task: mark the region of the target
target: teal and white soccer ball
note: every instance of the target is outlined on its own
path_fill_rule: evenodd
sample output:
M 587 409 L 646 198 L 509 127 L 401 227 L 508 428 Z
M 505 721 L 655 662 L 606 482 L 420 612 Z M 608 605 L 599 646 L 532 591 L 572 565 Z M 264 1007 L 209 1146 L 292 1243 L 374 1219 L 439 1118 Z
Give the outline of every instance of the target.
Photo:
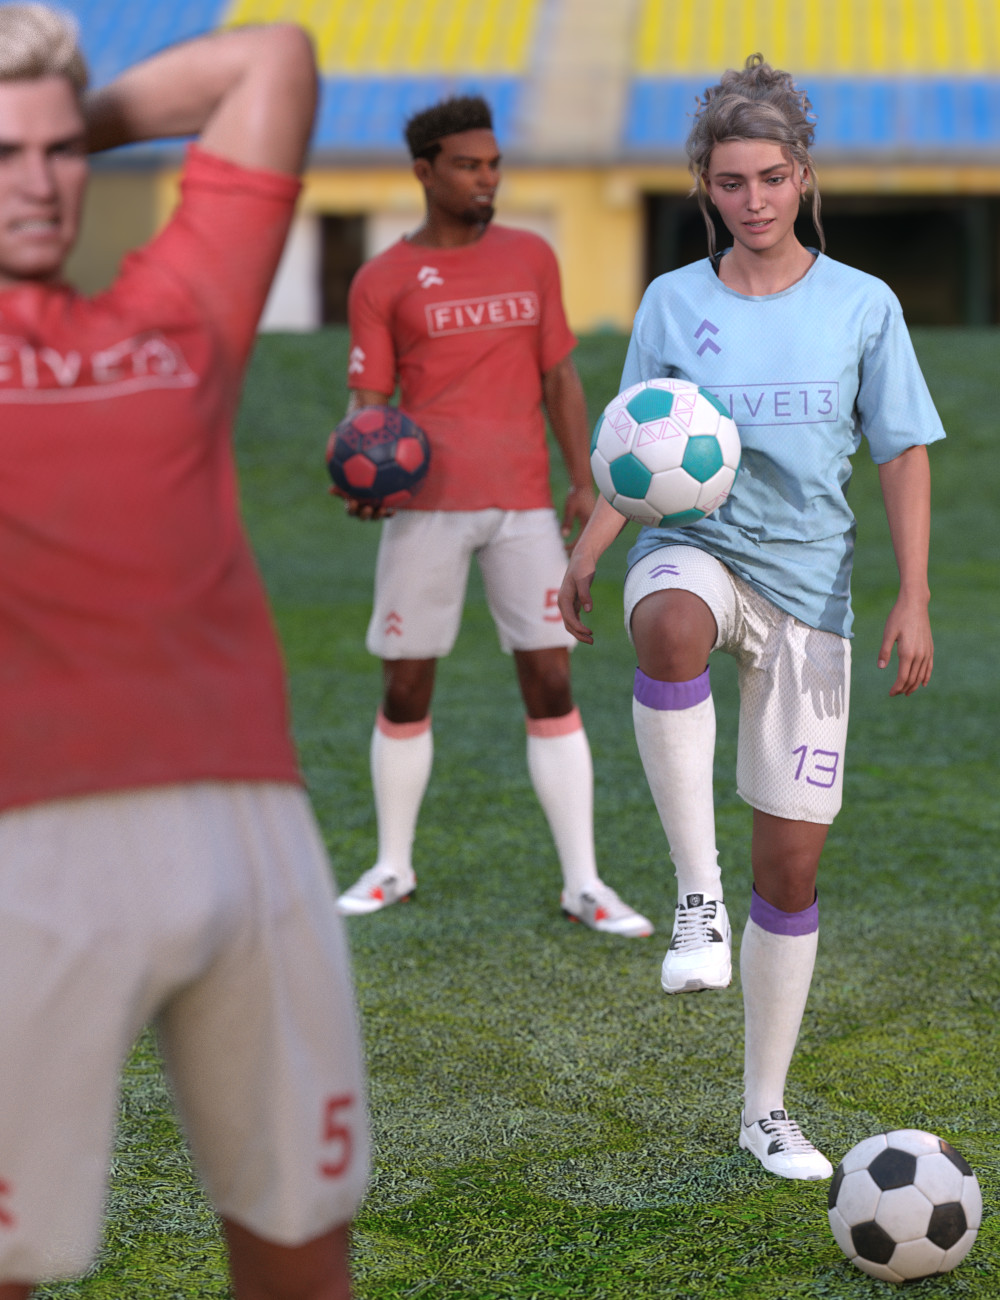
M 693 524 L 715 510 L 726 500 L 740 465 L 741 448 L 737 427 L 723 403 L 705 389 L 687 380 L 659 378 L 633 385 L 610 401 L 595 428 L 591 442 L 591 467 L 599 491 L 623 516 L 648 526 L 683 526 Z

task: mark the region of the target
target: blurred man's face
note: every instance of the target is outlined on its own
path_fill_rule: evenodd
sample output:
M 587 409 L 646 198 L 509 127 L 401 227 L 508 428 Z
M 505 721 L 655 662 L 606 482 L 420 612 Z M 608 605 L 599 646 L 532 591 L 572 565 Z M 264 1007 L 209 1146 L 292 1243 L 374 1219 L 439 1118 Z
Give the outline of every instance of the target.
M 500 179 L 501 155 L 493 132 L 484 128 L 444 136 L 441 140 L 441 150 L 431 162 L 421 158 L 414 166 L 415 173 L 425 188 L 429 210 L 470 226 L 486 225 L 494 216 L 494 200 Z
M 84 120 L 74 89 L 65 77 L 49 76 L 32 80 L 0 82 L 0 291 L 27 281 L 48 281 L 57 277 L 77 235 L 88 172 Z

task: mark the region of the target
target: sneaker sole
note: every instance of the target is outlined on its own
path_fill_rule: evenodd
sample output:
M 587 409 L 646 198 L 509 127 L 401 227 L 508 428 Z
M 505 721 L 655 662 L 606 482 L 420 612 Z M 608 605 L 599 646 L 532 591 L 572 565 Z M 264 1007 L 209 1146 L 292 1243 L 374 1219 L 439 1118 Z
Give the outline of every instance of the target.
M 651 923 L 640 924 L 640 928 L 630 928 L 613 928 L 613 926 L 595 925 L 590 925 L 581 918 L 562 907 L 562 915 L 571 922 L 582 925 L 597 932 L 611 934 L 618 937 L 641 938 L 648 937 L 655 933 Z
M 711 991 L 720 991 L 729 987 L 732 980 L 731 967 L 729 973 L 724 980 L 710 981 L 694 975 L 682 985 L 672 986 L 666 982 L 661 974 L 661 987 L 664 992 L 673 995 L 690 992 Z

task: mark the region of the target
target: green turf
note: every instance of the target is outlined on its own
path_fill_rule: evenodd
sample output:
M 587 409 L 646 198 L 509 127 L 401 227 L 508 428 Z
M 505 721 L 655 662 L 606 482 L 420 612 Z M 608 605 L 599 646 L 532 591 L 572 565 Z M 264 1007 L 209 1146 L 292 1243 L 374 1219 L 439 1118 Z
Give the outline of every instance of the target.
M 521 710 L 510 663 L 500 655 L 475 581 L 457 652 L 441 667 L 434 711 L 436 762 L 415 852 L 421 892 L 413 903 L 349 923 L 370 1071 L 376 1168 L 357 1227 L 354 1266 L 360 1300 L 557 1297 L 689 1300 L 887 1297 L 893 1289 L 859 1273 L 842 1258 L 826 1227 L 825 1187 L 771 1179 L 735 1147 L 742 1040 L 740 990 L 667 1000 L 657 976 L 672 909 L 672 877 L 629 725 L 632 659 L 619 623 L 624 541 L 602 563 L 593 618 L 598 642 L 574 655 L 575 686 L 595 752 L 598 852 L 604 875 L 660 926 L 650 942 L 594 935 L 559 918 L 557 862 L 526 774 Z M 891 1125 L 930 1128 L 951 1140 L 979 1172 L 986 1208 L 978 1243 L 956 1274 L 910 1287 L 912 1296 L 995 1297 L 1000 1262 L 997 1020 L 1000 980 L 996 871 L 998 739 L 993 689 L 999 625 L 1000 509 L 996 501 L 994 380 L 1000 331 L 917 331 L 915 341 L 951 440 L 934 450 L 935 518 L 932 578 L 937 664 L 932 688 L 908 700 L 887 698 L 890 679 L 873 665 L 895 575 L 874 472 L 861 452 L 851 495 L 861 526 L 854 586 L 857 630 L 846 808 L 833 829 L 821 870 L 821 944 L 814 985 L 789 1086 L 789 1105 L 834 1160 L 865 1135 Z M 285 646 L 303 766 L 341 881 L 370 865 L 375 843 L 366 754 L 381 674 L 362 648 L 377 527 L 349 520 L 325 492 L 322 445 L 344 405 L 345 337 L 336 333 L 260 341 L 238 436 L 246 511 Z M 89 1280 L 42 1289 L 45 1297 L 227 1296 L 220 1247 L 170 1120 L 151 1041 L 145 1038 L 128 1067 L 105 1250 Z M 737 934 L 747 913 L 749 813 L 733 793 L 736 693 L 730 663 L 712 667 L 719 720 L 717 791 L 720 846 Z M 577 354 L 593 413 L 615 392 L 624 340 L 584 338 Z

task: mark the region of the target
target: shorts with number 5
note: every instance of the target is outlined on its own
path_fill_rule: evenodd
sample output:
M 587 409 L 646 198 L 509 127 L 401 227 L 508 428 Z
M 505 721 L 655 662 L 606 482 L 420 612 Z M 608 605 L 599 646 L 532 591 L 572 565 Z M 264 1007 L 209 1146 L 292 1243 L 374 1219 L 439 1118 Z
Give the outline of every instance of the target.
M 504 652 L 575 646 L 575 640 L 565 627 L 557 606 L 558 591 L 566 569 L 566 553 L 553 509 L 510 510 L 484 509 L 475 511 L 400 511 L 383 523 L 376 569 L 374 606 L 366 640 L 367 650 L 383 659 L 442 658 L 451 652 L 459 631 L 471 561 L 474 556 L 480 566 L 486 598 Z
M 155 1023 L 178 1108 L 202 1182 L 219 1213 L 267 1240 L 296 1246 L 352 1218 L 365 1188 L 369 1158 L 362 1060 L 347 950 L 326 854 L 303 791 L 285 784 L 208 782 L 57 801 L 3 813 L 0 825 L 0 1277 L 39 1281 L 81 1272 L 97 1248 L 117 1112 L 119 1070 L 143 1024 Z
M 718 629 L 714 648 L 730 655 L 737 661 L 740 696 L 737 781 L 739 795 L 759 811 L 791 820 L 831 824 L 841 807 L 850 691 L 850 641 L 835 634 L 812 628 L 776 606 L 710 554 L 692 546 L 668 546 L 647 554 L 630 569 L 625 584 L 625 626 L 630 627 L 632 612 L 640 599 L 658 590 L 685 589 L 699 596 L 711 609 Z

